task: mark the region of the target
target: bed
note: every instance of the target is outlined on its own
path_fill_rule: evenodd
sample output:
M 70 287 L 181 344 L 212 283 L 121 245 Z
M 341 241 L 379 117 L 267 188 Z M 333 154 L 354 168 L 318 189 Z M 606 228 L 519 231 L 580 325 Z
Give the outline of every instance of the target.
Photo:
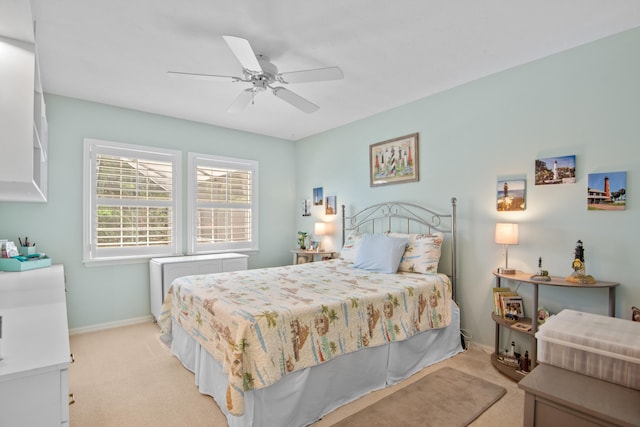
M 158 322 L 163 332 L 171 341 L 171 352 L 193 373 L 200 392 L 214 398 L 231 427 L 252 426 L 302 426 L 311 424 L 329 412 L 371 391 L 395 384 L 427 366 L 461 352 L 460 313 L 455 301 L 456 269 L 456 201 L 453 197 L 450 213 L 444 214 L 410 203 L 393 202 L 376 204 L 347 217 L 342 206 L 342 248 L 339 258 L 328 261 L 217 274 L 188 276 L 176 279 L 168 290 Z

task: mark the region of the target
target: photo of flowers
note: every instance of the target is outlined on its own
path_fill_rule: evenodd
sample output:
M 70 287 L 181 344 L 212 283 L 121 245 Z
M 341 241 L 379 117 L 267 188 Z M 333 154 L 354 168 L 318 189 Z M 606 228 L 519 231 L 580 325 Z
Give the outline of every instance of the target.
M 497 201 L 496 203 L 497 211 L 525 211 L 525 203 L 526 181 L 523 179 L 514 179 L 512 180 L 498 180 L 497 187 Z
M 576 182 L 575 173 L 576 158 L 574 154 L 569 156 L 555 157 L 535 160 L 535 185 L 564 184 Z
M 609 172 L 605 173 L 593 173 L 588 175 L 587 206 L 587 210 L 624 210 L 626 207 L 626 172 Z
M 319 206 L 323 205 L 323 188 L 321 187 L 317 187 L 313 189 L 313 204 L 317 206 Z

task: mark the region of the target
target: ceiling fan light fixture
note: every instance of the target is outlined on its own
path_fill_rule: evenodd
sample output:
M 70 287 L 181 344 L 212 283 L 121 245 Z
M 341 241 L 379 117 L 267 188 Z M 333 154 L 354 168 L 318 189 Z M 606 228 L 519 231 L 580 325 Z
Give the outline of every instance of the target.
M 251 88 L 246 89 L 238 95 L 227 111 L 231 113 L 237 113 L 243 110 L 253 100 L 256 93 L 264 91 L 268 88 L 272 89 L 274 95 L 298 109 L 306 113 L 312 113 L 318 110 L 319 106 L 283 87 L 273 87 L 272 84 L 278 82 L 283 84 L 294 83 L 301 83 L 331 80 L 338 80 L 343 78 L 342 70 L 338 66 L 322 68 L 279 73 L 277 67 L 270 61 L 269 57 L 261 54 L 255 54 L 248 40 L 239 37 L 224 35 L 223 38 L 242 67 L 242 77 L 212 75 L 169 71 L 170 75 L 207 79 L 230 80 L 235 83 L 239 81 L 253 84 Z

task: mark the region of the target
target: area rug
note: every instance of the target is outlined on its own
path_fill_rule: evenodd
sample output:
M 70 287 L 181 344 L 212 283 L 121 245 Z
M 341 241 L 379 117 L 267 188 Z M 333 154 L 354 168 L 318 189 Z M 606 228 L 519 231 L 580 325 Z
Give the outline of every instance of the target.
M 419 380 L 399 390 L 364 409 L 342 420 L 333 426 L 346 427 L 409 426 L 457 427 L 468 425 L 503 396 L 507 392 L 504 388 L 479 378 L 449 367 L 445 367 L 431 373 Z

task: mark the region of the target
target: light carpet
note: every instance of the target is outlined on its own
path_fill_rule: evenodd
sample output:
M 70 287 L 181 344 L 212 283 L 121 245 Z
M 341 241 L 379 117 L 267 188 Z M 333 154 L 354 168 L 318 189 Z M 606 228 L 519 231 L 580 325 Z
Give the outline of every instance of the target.
M 397 391 L 374 404 L 348 417 L 334 425 L 338 427 L 367 427 L 400 425 L 404 426 L 449 427 L 467 426 L 502 397 L 506 392 L 505 388 L 450 367 L 445 367 L 429 374 L 423 378 Z
M 70 426 L 77 427 L 223 427 L 227 425 L 226 418 L 212 399 L 199 393 L 192 373 L 186 370 L 160 339 L 160 332 L 157 324 L 145 323 L 71 336 L 71 349 L 76 359 L 69 369 L 69 391 L 75 395 L 75 403 L 70 408 Z M 404 381 L 393 386 L 372 392 L 326 415 L 311 427 L 329 427 L 363 409 L 376 406 L 380 400 L 440 369 L 448 367 L 482 378 L 505 388 L 508 393 L 498 401 L 472 423 L 471 427 L 494 427 L 498 425 L 522 425 L 523 419 L 524 393 L 515 383 L 499 373 L 490 363 L 490 348 L 486 351 L 475 344 L 470 349 L 447 360 L 426 368 Z M 391 426 L 402 426 L 395 421 Z

